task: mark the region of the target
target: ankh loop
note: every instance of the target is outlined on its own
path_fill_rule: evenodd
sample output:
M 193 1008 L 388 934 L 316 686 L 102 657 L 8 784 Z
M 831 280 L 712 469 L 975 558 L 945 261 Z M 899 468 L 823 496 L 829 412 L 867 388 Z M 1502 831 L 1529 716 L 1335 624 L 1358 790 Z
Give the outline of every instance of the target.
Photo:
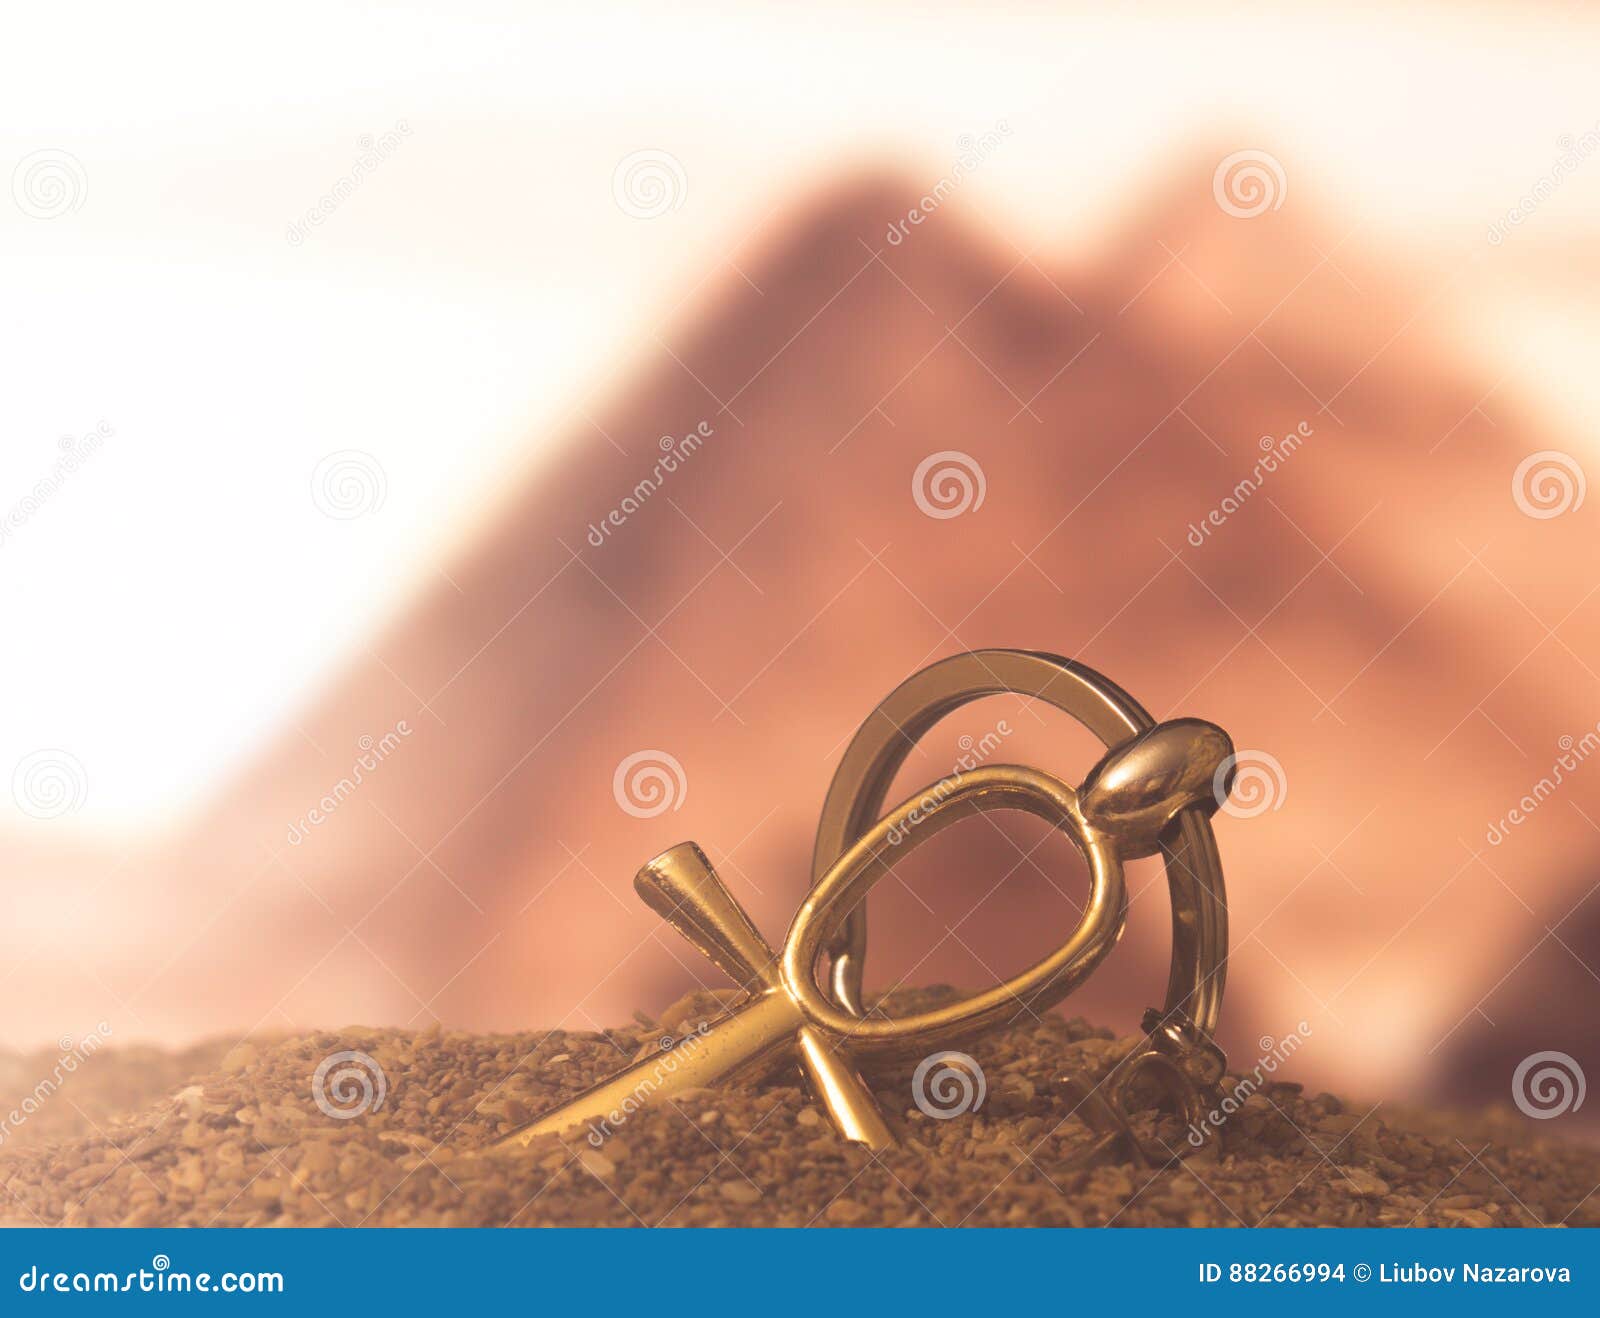
M 694 843 L 679 844 L 643 866 L 634 882 L 640 897 L 746 991 L 712 1026 L 594 1086 L 501 1141 L 506 1148 L 586 1126 L 598 1139 L 643 1106 L 661 1104 L 690 1089 L 758 1073 L 792 1057 L 843 1137 L 879 1149 L 896 1139 L 856 1066 L 898 1062 L 1004 1027 L 1019 1013 L 1052 1007 L 1079 986 L 1114 947 L 1124 928 L 1127 898 L 1122 862 L 1160 853 L 1165 861 L 1173 912 L 1173 953 L 1165 1006 L 1144 1013 L 1145 1040 L 1097 1086 L 1064 1081 L 1075 1112 L 1098 1134 L 1097 1149 L 1120 1143 L 1135 1159 L 1155 1156 L 1136 1140 L 1126 1116 L 1134 1078 L 1148 1071 L 1189 1121 L 1205 1111 L 1226 1062 L 1212 1039 L 1220 1010 L 1227 948 L 1226 901 L 1210 818 L 1229 787 L 1234 749 L 1225 731 L 1197 719 L 1156 723 L 1130 696 L 1090 669 L 1049 653 L 993 649 L 961 654 L 927 667 L 892 691 L 859 729 L 840 763 L 823 808 L 814 855 L 813 886 L 775 954 Z M 1090 892 L 1078 925 L 1056 951 L 1000 984 L 953 1003 L 897 1019 L 867 1015 L 862 995 L 866 934 L 865 895 L 902 855 L 973 813 L 1010 809 L 1032 814 L 1066 833 L 1090 866 Z M 941 718 L 967 702 L 1005 692 L 1041 699 L 1076 717 L 1109 748 L 1076 790 L 1044 771 L 999 764 L 951 775 L 885 812 L 887 789 L 913 745 Z

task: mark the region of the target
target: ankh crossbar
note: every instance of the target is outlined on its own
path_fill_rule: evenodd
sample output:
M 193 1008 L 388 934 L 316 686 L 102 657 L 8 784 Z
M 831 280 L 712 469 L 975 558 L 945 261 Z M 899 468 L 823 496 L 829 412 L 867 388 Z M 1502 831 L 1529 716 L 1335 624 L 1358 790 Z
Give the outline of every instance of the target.
M 792 1051 L 842 1136 L 877 1149 L 894 1145 L 894 1136 L 853 1064 L 854 1059 L 902 1060 L 1006 1024 L 1022 1012 L 1043 1010 L 1064 998 L 1089 975 L 1120 937 L 1127 907 L 1122 860 L 1153 854 L 1178 813 L 1211 796 L 1214 772 L 1233 751 L 1224 732 L 1199 720 L 1177 720 L 1155 727 L 1110 750 L 1076 791 L 1047 773 L 1016 765 L 991 766 L 948 777 L 890 811 L 855 842 L 813 888 L 790 926 L 783 950 L 775 955 L 694 843 L 680 844 L 645 865 L 634 881 L 641 898 L 746 990 L 747 997 L 707 1031 L 688 1037 L 658 1057 L 638 1062 L 504 1139 L 500 1147 L 523 1147 L 535 1138 L 588 1125 L 593 1138 L 603 1138 L 639 1109 L 771 1063 Z M 1089 863 L 1090 891 L 1078 926 L 1058 949 L 1011 979 L 957 1002 L 895 1020 L 854 1017 L 829 999 L 818 982 L 818 963 L 827 944 L 897 857 L 969 815 L 1000 808 L 1027 811 L 1067 832 Z
M 895 1142 L 871 1092 L 835 1043 L 807 1024 L 797 1000 L 783 989 L 774 953 L 696 844 L 686 841 L 653 858 L 637 873 L 634 885 L 641 898 L 717 966 L 748 991 L 748 998 L 706 1031 L 688 1035 L 659 1056 L 640 1061 L 506 1138 L 501 1147 L 523 1146 L 535 1138 L 585 1125 L 607 1134 L 641 1106 L 666 1102 L 677 1094 L 771 1066 L 780 1052 L 792 1048 L 814 1091 L 844 1137 L 879 1149 Z

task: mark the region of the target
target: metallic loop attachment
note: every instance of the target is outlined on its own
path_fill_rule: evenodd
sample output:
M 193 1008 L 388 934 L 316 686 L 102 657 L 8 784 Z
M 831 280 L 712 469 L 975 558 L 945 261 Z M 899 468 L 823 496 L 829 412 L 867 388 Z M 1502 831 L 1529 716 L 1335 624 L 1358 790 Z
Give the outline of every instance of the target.
M 601 1142 L 638 1107 L 783 1061 L 799 1066 L 843 1137 L 878 1149 L 894 1145 L 895 1135 L 856 1066 L 857 1060 L 904 1059 L 1005 1024 L 1021 1010 L 1046 1010 L 1082 983 L 1118 941 L 1126 915 L 1125 859 L 1163 853 L 1173 906 L 1173 953 L 1166 1008 L 1145 1013 L 1145 1037 L 1096 1089 L 1069 1078 L 1063 1084 L 1096 1134 L 1094 1156 L 1118 1146 L 1147 1159 L 1126 1117 L 1132 1079 L 1148 1071 L 1197 1127 L 1226 1062 L 1211 1038 L 1220 1008 L 1227 943 L 1226 906 L 1209 815 L 1219 803 L 1212 793 L 1232 759 L 1232 744 L 1219 727 L 1187 718 L 1156 725 L 1133 699 L 1098 674 L 1057 656 L 1006 649 L 958 655 L 915 674 L 878 705 L 849 746 L 825 801 L 813 862 L 813 886 L 775 954 L 693 842 L 676 845 L 641 868 L 634 883 L 641 898 L 743 988 L 743 993 L 718 1022 L 654 1058 L 641 1059 L 504 1138 L 498 1147 L 516 1148 L 587 1125 L 591 1142 Z M 1009 979 L 955 1003 L 896 1019 L 866 1018 L 861 999 L 867 892 L 889 871 L 891 860 L 973 814 L 1002 809 L 1025 810 L 1068 834 L 1090 865 L 1090 890 L 1083 916 L 1060 948 Z M 884 814 L 885 792 L 910 748 L 941 716 L 971 700 L 1004 691 L 1045 699 L 1089 726 L 1109 747 L 1077 791 L 1047 773 L 1017 765 L 990 766 L 945 778 Z M 824 951 L 833 958 L 827 987 L 817 978 Z
M 1154 720 L 1128 693 L 1094 670 L 1052 653 L 988 648 L 964 653 L 928 666 L 899 685 L 869 715 L 846 750 L 824 802 L 813 855 L 813 884 L 820 884 L 840 857 L 869 832 L 882 814 L 889 786 L 917 740 L 954 709 L 986 696 L 1011 693 L 1043 700 L 1077 719 L 1119 756 L 1111 767 L 1103 759 L 1087 780 L 1082 798 L 1101 824 L 1116 831 L 1122 821 L 1105 813 L 1111 808 L 1132 814 L 1142 827 L 1127 830 L 1121 857 L 1149 854 L 1148 813 L 1140 814 L 1137 801 L 1113 790 L 1139 776 L 1140 763 L 1124 757 L 1145 755 L 1123 745 L 1156 727 Z M 1226 900 L 1220 863 L 1208 817 L 1218 803 L 1199 794 L 1198 772 L 1233 750 L 1220 728 L 1199 737 L 1195 762 L 1174 768 L 1175 777 L 1143 804 L 1157 807 L 1176 790 L 1190 801 L 1158 835 L 1171 893 L 1173 944 L 1165 1014 L 1181 1011 L 1207 1039 L 1216 1030 L 1223 994 L 1228 937 Z M 833 959 L 829 983 L 834 1002 L 856 1017 L 865 1014 L 862 997 L 867 926 L 865 904 L 857 904 L 845 914 L 825 947 Z M 1162 726 L 1162 738 L 1192 736 L 1214 725 L 1180 719 Z
M 862 1058 L 913 1056 L 1003 1024 L 1025 1008 L 1040 1011 L 1058 1002 L 1080 985 L 1114 946 L 1122 931 L 1127 903 L 1121 860 L 1110 841 L 1085 825 L 1074 790 L 1053 777 L 1028 768 L 1007 765 L 987 767 L 941 781 L 873 825 L 822 877 L 795 915 L 780 959 L 783 984 L 811 1023 L 845 1039 L 852 1055 Z M 902 844 L 916 846 L 972 813 L 1007 808 L 1029 812 L 1067 833 L 1083 853 L 1091 869 L 1091 888 L 1080 924 L 1060 948 L 1012 978 L 956 1003 L 894 1019 L 864 1019 L 835 1005 L 816 983 L 816 964 L 829 940 L 860 905 L 870 887 L 887 873 Z

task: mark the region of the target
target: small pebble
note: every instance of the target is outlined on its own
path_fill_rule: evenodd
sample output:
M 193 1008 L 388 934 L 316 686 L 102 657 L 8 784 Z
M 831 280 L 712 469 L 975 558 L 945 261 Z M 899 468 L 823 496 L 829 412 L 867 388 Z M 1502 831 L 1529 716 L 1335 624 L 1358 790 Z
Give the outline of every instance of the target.
M 605 1178 L 614 1175 L 617 1169 L 613 1160 L 597 1150 L 585 1149 L 579 1156 L 579 1161 L 582 1167 L 594 1176 Z
M 509 1151 L 492 1148 L 511 1129 L 617 1071 L 619 1056 L 722 1013 L 726 998 L 696 992 L 659 1015 L 605 1034 L 535 1031 L 514 1035 L 358 1028 L 215 1041 L 179 1051 L 116 1045 L 98 1052 L 0 1143 L 6 1223 L 96 1226 L 753 1226 L 1294 1226 L 1600 1226 L 1600 1150 L 1564 1141 L 1510 1107 L 1479 1114 L 1378 1110 L 1279 1082 L 1247 1100 L 1182 1168 L 1150 1169 L 1102 1142 L 1075 1116 L 1054 1077 L 1067 1072 L 1095 1085 L 1133 1041 L 1054 1014 L 970 1044 L 991 1095 L 981 1110 L 929 1115 L 916 1105 L 915 1062 L 872 1066 L 867 1077 L 901 1143 L 874 1155 L 840 1138 L 791 1065 L 764 1075 L 674 1094 L 670 1103 L 631 1102 L 604 1120 Z M 18 1106 L 55 1057 L 0 1051 L 0 1112 Z M 1169 1114 L 1137 1109 L 1132 1124 L 1143 1141 L 1187 1148 L 1185 1125 Z M 367 1077 L 327 1075 L 319 1103 L 313 1080 L 326 1058 L 356 1052 Z M 948 1003 L 948 991 L 922 990 L 894 996 L 889 1014 Z
M 1360 1168 L 1347 1168 L 1334 1178 L 1335 1182 L 1343 1182 L 1353 1194 L 1366 1198 L 1384 1198 L 1390 1194 L 1390 1184 L 1370 1171 Z

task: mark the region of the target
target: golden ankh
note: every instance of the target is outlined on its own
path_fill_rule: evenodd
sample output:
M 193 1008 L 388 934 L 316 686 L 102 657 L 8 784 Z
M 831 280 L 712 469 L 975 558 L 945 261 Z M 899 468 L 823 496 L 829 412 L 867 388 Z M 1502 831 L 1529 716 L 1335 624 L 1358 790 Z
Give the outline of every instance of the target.
M 789 1046 L 796 1054 L 808 1080 L 845 1138 L 880 1148 L 895 1142 L 872 1095 L 847 1058 L 807 1024 L 796 1000 L 785 991 L 778 977 L 775 955 L 697 845 L 686 841 L 650 860 L 635 876 L 634 887 L 644 901 L 747 992 L 747 998 L 708 1030 L 685 1037 L 658 1057 L 640 1061 L 508 1137 L 501 1146 L 522 1146 L 537 1136 L 587 1125 L 593 1135 L 609 1135 L 642 1105 L 664 1102 L 679 1093 L 764 1068 Z
M 748 996 L 708 1030 L 681 1041 L 657 1058 L 640 1061 L 505 1138 L 500 1147 L 521 1147 L 537 1137 L 589 1126 L 592 1140 L 610 1134 L 641 1107 L 668 1102 L 674 1095 L 769 1066 L 789 1052 L 796 1055 L 816 1095 L 843 1136 L 880 1149 L 896 1142 L 871 1093 L 853 1067 L 854 1060 L 902 1060 L 1006 1024 L 1019 1013 L 1046 1010 L 1078 987 L 1115 945 L 1123 929 L 1127 903 L 1122 861 L 1155 853 L 1165 830 L 1187 809 L 1215 809 L 1214 782 L 1233 750 L 1227 735 L 1213 725 L 1188 719 L 1158 725 L 1110 750 L 1076 791 L 1051 775 L 1019 765 L 992 766 L 946 778 L 891 810 L 860 836 L 818 881 L 796 914 L 779 955 L 773 953 L 696 845 L 683 843 L 649 862 L 634 879 L 640 896 L 718 966 L 748 989 Z M 816 977 L 823 950 L 899 855 L 972 814 L 999 809 L 1022 809 L 1065 831 L 1090 864 L 1090 892 L 1077 928 L 1057 950 L 1001 984 L 954 1003 L 895 1020 L 854 1016 L 829 999 Z

